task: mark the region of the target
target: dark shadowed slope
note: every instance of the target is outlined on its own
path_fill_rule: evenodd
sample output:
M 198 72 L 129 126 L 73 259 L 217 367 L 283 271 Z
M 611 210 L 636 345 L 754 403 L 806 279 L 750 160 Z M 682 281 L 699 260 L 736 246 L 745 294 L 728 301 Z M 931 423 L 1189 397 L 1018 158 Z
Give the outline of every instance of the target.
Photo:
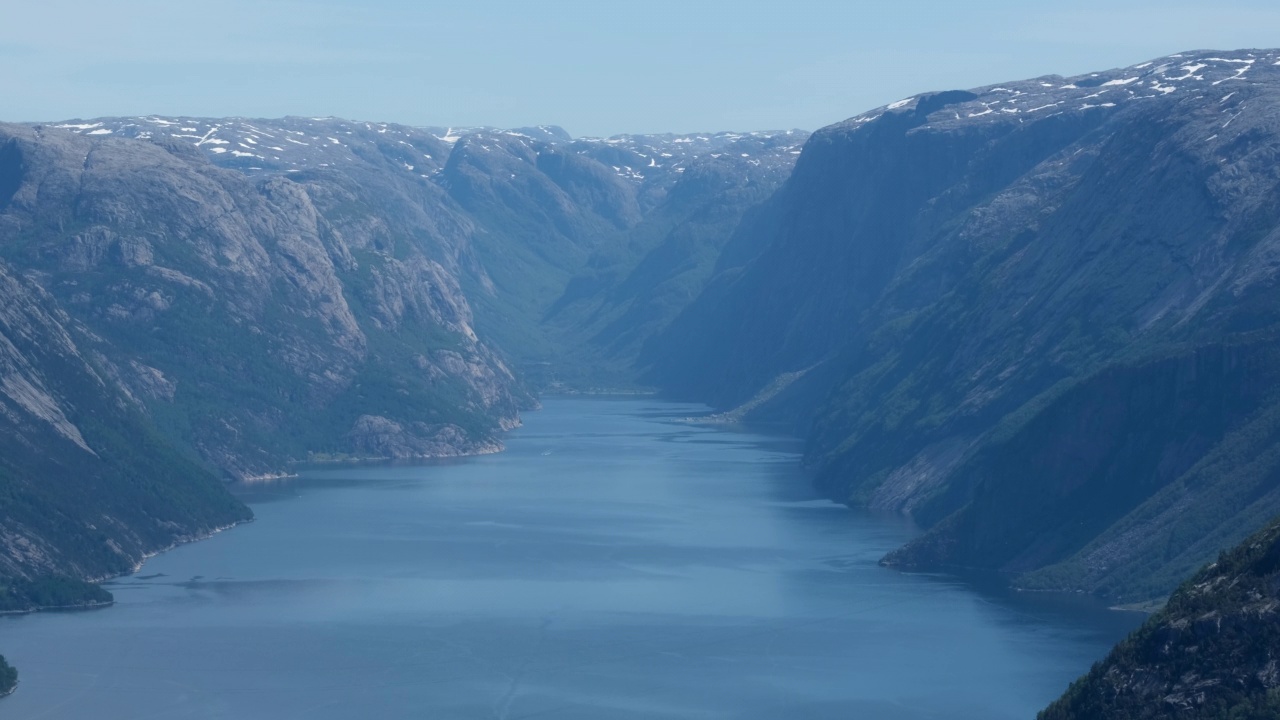
M 910 98 L 819 131 L 808 143 L 792 177 L 752 228 L 744 227 L 729 245 L 710 286 L 645 352 L 652 379 L 675 393 L 733 408 L 788 373 L 805 373 L 785 391 L 754 409 L 754 418 L 793 417 L 809 432 L 808 458 L 820 471 L 820 483 L 837 499 L 910 513 L 931 524 L 968 505 L 977 482 L 973 462 L 1056 398 L 1114 363 L 1141 363 L 1275 324 L 1280 221 L 1280 51 L 1187 52 L 1131 67 L 1066 79 L 1056 76 Z M 1180 475 L 1150 458 L 1098 470 L 1123 484 L 1130 508 Z M 1042 556 L 1025 556 L 1015 569 L 1032 570 L 1074 554 L 1110 525 L 1077 534 Z M 1105 591 L 1105 586 L 1077 574 L 1056 576 L 1061 586 Z M 1145 419 L 1137 412 L 1113 432 L 1136 432 Z M 1033 478 L 1041 468 L 1005 469 L 1009 478 Z M 956 562 L 945 537 L 933 558 Z M 1238 423 L 1255 408 L 1243 405 L 1228 411 Z M 983 555 L 977 565 L 1003 567 L 1005 561 Z M 735 242 L 764 251 L 732 253 Z M 1210 547 L 1184 562 L 1203 562 Z M 995 540 L 1015 546 L 1013 535 Z

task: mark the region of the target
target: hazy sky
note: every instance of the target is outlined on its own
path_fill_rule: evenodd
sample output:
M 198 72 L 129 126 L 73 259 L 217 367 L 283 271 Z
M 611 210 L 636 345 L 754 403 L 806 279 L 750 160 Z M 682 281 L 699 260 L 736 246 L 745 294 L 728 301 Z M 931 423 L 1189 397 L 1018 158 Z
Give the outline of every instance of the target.
M 499 2 L 474 0 L 443 3 L 402 0 L 119 0 L 6 0 L 0 18 L 0 120 L 20 121 L 151 113 L 209 116 L 329 115 L 422 125 L 497 125 L 560 124 L 576 135 L 733 129 L 816 128 L 917 92 L 980 85 L 1049 73 L 1072 74 L 1136 63 L 1175 51 L 1280 46 L 1280 2 L 1177 2 L 974 0 L 963 2 L 885 0 L 881 2 L 697 0 Z

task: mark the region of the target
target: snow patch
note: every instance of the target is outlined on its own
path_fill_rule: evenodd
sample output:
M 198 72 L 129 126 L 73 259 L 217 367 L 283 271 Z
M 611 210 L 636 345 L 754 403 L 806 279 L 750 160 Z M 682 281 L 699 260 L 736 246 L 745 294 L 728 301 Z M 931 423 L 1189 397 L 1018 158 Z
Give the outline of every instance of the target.
M 462 138 L 462 135 L 454 134 L 454 129 L 451 127 L 446 129 L 446 134 L 443 136 L 435 136 L 440 140 L 446 143 L 453 144 Z
M 1119 79 L 1109 81 L 1102 84 L 1102 87 L 1115 86 L 1124 86 L 1140 79 L 1136 76 L 1131 78 Z
M 903 107 L 907 105 L 912 102 L 913 98 L 909 98 L 901 100 L 889 104 L 887 107 L 889 109 L 898 109 Z
M 1202 63 L 1182 65 L 1181 69 L 1185 72 L 1182 76 L 1169 78 L 1165 78 L 1171 81 L 1177 81 L 1186 80 L 1194 77 L 1197 79 L 1204 79 L 1201 77 L 1197 77 L 1195 74 L 1209 65 Z
M 1251 69 L 1254 62 L 1253 58 L 1248 60 L 1223 60 L 1229 62 L 1241 63 L 1244 65 L 1232 76 L 1218 80 L 1212 83 L 1215 86 L 1227 81 L 1243 79 L 1244 74 L 1250 69 Z

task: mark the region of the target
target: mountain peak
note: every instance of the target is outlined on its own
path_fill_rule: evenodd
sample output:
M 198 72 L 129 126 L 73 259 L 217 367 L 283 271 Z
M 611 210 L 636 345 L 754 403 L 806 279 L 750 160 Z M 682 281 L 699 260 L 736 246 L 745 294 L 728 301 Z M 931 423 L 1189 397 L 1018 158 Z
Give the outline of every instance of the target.
M 1226 99 L 1244 83 L 1280 83 L 1280 49 L 1227 51 L 1204 50 L 1178 53 L 1127 67 L 1067 77 L 1052 75 L 972 89 L 970 98 L 927 110 L 927 124 L 938 127 L 1007 121 L 1019 122 L 1068 113 L 1111 110 L 1131 104 L 1172 95 L 1202 94 Z M 889 115 L 917 113 L 922 104 L 939 93 L 923 93 L 888 104 L 853 117 L 836 127 L 855 127 Z

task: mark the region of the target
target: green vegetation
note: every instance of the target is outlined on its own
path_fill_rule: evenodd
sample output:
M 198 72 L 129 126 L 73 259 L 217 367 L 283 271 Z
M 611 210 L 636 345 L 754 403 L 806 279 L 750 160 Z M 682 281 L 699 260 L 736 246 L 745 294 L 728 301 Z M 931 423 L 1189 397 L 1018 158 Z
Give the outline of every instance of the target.
M 18 680 L 18 673 L 16 669 L 7 663 L 3 655 L 0 655 L 0 697 L 12 693 L 16 687 Z
M 1162 609 L 1068 689 L 1064 696 L 1039 714 L 1039 720 L 1270 720 L 1280 716 L 1280 674 L 1275 656 L 1280 644 L 1280 520 L 1276 520 L 1185 582 Z
M 43 576 L 32 580 L 24 579 L 0 579 L 0 612 L 24 612 L 39 609 L 65 609 L 95 607 L 113 603 L 112 594 L 97 584 L 65 576 Z

